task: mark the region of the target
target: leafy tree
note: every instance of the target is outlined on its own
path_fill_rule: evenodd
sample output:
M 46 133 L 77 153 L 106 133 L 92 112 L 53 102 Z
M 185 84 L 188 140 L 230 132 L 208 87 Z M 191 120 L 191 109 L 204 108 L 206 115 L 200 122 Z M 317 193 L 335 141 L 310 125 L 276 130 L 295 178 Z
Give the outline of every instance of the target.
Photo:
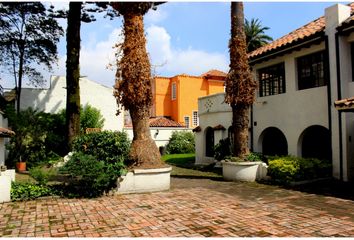
M 246 18 L 245 21 L 245 30 L 247 46 L 247 52 L 251 52 L 256 49 L 263 46 L 269 42 L 273 40 L 273 38 L 265 34 L 265 30 L 269 30 L 269 27 L 263 27 L 260 20 L 252 18 L 249 22 Z
M 88 128 L 103 128 L 105 119 L 103 117 L 100 111 L 96 108 L 88 104 L 86 104 L 83 108 L 81 105 L 80 116 L 80 125 L 81 133 L 84 133 L 85 129 Z
M 246 50 L 246 38 L 244 30 L 244 21 L 243 2 L 231 2 L 231 38 L 229 47 L 230 51 L 230 69 L 226 78 L 226 90 L 225 101 L 231 105 L 232 109 L 232 113 L 233 141 L 233 155 L 242 158 L 249 154 L 248 143 L 249 109 L 255 98 L 256 83 L 252 76 L 249 68 Z
M 52 65 L 57 59 L 57 44 L 62 34 L 63 36 L 63 30 L 58 23 L 49 13 L 43 4 L 39 2 L 3 2 L 0 3 L 0 55 L 1 57 L 0 64 L 12 74 L 14 78 L 17 104 L 17 113 L 19 113 L 20 108 L 21 90 L 24 77 L 27 76 L 32 84 L 41 84 L 44 80 L 42 75 L 35 67 L 42 64 L 50 70 Z
M 146 49 L 146 40 L 144 32 L 144 27 L 143 16 L 147 13 L 149 9 L 154 7 L 154 3 L 150 2 L 111 2 L 112 6 L 124 17 L 124 42 L 120 45 L 122 52 L 122 58 L 117 60 L 118 70 L 116 75 L 115 94 L 117 102 L 122 104 L 125 108 L 129 110 L 132 120 L 134 136 L 130 153 L 130 167 L 148 168 L 153 167 L 159 167 L 164 165 L 157 147 L 150 134 L 149 126 L 150 108 L 152 104 L 151 73 L 151 67 L 148 55 Z

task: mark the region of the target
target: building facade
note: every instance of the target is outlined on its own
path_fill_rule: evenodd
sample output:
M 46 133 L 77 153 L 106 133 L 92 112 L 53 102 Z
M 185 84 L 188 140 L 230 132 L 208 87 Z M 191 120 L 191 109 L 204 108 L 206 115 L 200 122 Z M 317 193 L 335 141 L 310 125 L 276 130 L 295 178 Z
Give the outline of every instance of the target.
M 333 176 L 344 181 L 352 180 L 354 176 L 354 116 L 352 111 L 338 111 L 334 105 L 335 101 L 354 96 L 354 60 L 354 19 L 351 15 L 354 8 L 354 4 L 343 5 L 337 4 L 325 9 L 325 15 L 286 35 L 254 51 L 249 54 L 249 61 L 253 74 L 259 85 L 256 101 L 251 108 L 250 135 L 250 147 L 253 151 L 271 155 L 283 155 L 287 154 L 305 157 L 314 157 L 331 160 L 333 164 Z M 207 147 L 211 145 L 211 141 L 206 137 L 212 135 L 211 130 L 214 126 L 221 124 L 222 119 L 230 117 L 231 108 L 217 99 L 223 97 L 214 95 L 199 100 L 200 122 L 200 127 L 196 141 L 197 146 L 196 163 L 203 164 L 212 161 L 211 157 L 207 156 Z M 223 122 L 223 134 L 213 130 L 215 145 L 221 136 L 224 138 L 228 136 L 227 130 L 231 124 L 231 119 L 229 124 Z M 208 112 L 202 109 L 208 104 L 213 104 L 215 109 Z
M 122 131 L 124 122 L 123 113 L 116 116 L 117 108 L 116 98 L 113 95 L 113 88 L 110 88 L 97 83 L 86 78 L 80 78 L 80 101 L 83 106 L 87 104 L 99 109 L 105 120 L 103 130 Z M 47 89 L 39 89 L 23 88 L 21 96 L 21 109 L 27 109 L 28 107 L 50 113 L 56 113 L 61 110 L 66 108 L 66 78 L 62 76 L 52 76 L 50 80 L 50 87 Z
M 193 76 L 182 74 L 170 78 L 164 77 L 154 77 L 152 84 L 153 99 L 152 114 L 153 117 L 167 117 L 183 125 L 187 128 L 193 128 L 199 125 L 198 110 L 198 98 L 212 94 L 222 92 L 224 92 L 224 85 L 226 73 L 216 70 L 212 70 L 199 76 Z

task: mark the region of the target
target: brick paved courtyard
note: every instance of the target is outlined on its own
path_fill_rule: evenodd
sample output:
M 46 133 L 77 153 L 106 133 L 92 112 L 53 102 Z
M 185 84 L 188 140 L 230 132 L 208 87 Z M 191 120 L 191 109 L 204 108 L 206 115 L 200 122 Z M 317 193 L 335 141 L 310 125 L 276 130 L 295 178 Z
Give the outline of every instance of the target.
M 295 237 L 354 236 L 354 201 L 287 190 L 276 187 L 257 184 L 214 181 L 207 179 L 187 179 L 171 178 L 171 191 L 166 192 L 108 197 L 103 197 L 96 199 L 45 199 L 34 201 L 6 203 L 0 205 L 0 237 L 136 237 L 265 237 L 272 236 L 285 237 L 297 236 Z

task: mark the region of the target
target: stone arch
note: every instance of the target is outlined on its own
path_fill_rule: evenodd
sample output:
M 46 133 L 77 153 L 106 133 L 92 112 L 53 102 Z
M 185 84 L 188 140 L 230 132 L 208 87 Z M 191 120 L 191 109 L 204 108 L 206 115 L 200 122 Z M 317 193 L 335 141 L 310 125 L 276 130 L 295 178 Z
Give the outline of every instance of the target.
M 211 127 L 207 127 L 205 130 L 205 156 L 208 157 L 214 157 L 214 138 L 214 129 Z
M 314 125 L 305 129 L 301 134 L 299 138 L 298 145 L 299 152 L 303 158 L 315 158 L 328 160 L 332 159 L 331 137 L 330 132 L 327 128 L 319 125 Z
M 265 129 L 264 129 L 259 139 L 259 145 L 261 146 L 262 152 L 264 155 L 275 156 L 275 155 L 280 156 L 288 155 L 288 145 L 287 140 L 285 136 L 282 131 L 275 127 L 269 127 Z

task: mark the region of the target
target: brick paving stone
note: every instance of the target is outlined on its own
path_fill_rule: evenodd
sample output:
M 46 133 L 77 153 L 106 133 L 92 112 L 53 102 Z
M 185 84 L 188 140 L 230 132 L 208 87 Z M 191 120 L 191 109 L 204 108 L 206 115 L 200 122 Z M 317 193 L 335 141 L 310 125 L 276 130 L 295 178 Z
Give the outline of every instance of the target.
M 22 202 L 0 203 L 0 237 L 148 237 L 354 237 L 354 202 L 349 200 L 299 192 L 253 183 L 240 183 L 216 181 L 205 179 L 172 179 L 170 191 L 145 194 L 134 194 L 118 196 L 103 197 L 95 199 L 66 199 L 56 198 Z

